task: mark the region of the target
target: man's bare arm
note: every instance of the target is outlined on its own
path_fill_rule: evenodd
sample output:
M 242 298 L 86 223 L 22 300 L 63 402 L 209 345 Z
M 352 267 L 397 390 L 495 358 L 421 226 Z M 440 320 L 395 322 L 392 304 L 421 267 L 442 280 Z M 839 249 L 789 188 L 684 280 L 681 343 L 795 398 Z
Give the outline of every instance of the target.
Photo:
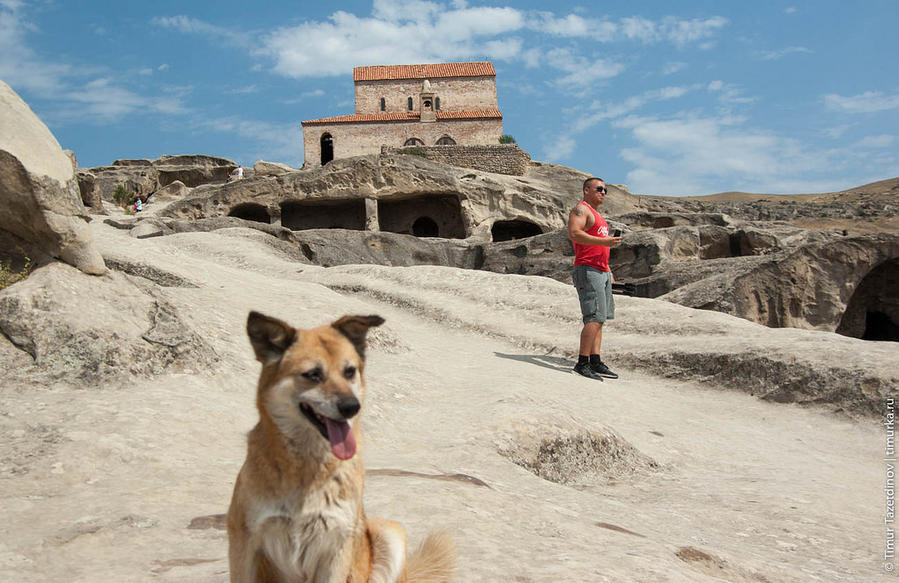
M 586 232 L 587 224 L 587 213 L 581 204 L 574 207 L 570 213 L 568 223 L 568 236 L 571 241 L 583 245 L 601 245 L 611 247 L 620 243 L 621 237 L 599 237 L 591 235 Z

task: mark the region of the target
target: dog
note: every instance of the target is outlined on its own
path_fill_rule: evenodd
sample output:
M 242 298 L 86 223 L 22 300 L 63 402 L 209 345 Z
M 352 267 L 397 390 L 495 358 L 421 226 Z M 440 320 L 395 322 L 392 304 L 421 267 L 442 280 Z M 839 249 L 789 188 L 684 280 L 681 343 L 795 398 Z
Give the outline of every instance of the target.
M 362 442 L 359 419 L 365 388 L 363 375 L 367 330 L 385 322 L 380 316 L 344 316 L 333 323 L 308 330 L 296 329 L 280 320 L 252 311 L 247 318 L 247 332 L 257 360 L 262 364 L 256 399 L 260 420 L 248 435 L 247 457 L 237 477 L 227 518 L 231 583 L 295 582 L 300 583 L 432 583 L 453 581 L 456 556 L 451 538 L 443 532 L 430 535 L 407 561 L 405 530 L 399 523 L 366 517 L 363 507 L 364 468 L 361 453 Z

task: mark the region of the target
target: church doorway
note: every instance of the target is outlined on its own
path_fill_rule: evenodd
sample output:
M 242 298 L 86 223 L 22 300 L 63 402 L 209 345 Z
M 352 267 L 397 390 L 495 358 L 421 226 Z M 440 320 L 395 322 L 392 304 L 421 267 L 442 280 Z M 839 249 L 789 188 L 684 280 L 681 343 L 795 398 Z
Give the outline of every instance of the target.
M 320 142 L 321 160 L 321 166 L 323 166 L 334 159 L 333 143 L 333 139 L 331 135 L 326 133 L 321 136 Z

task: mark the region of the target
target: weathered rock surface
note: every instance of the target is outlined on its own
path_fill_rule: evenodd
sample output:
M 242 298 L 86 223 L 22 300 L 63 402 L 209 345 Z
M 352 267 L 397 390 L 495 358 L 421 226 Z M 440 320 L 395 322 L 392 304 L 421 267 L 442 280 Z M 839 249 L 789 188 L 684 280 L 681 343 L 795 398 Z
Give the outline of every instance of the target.
M 27 378 L 60 381 L 74 385 L 95 384 L 129 376 L 205 370 L 217 360 L 216 352 L 183 322 L 176 309 L 157 284 L 143 278 L 130 278 L 114 271 L 101 278 L 89 278 L 63 264 L 53 263 L 36 270 L 27 279 L 0 292 L 0 332 L 33 360 L 32 365 L 20 372 Z M 176 280 L 160 280 L 157 273 L 157 280 L 167 285 Z
M 201 155 L 184 155 L 170 156 L 166 155 L 153 160 L 137 159 L 116 160 L 111 165 L 77 170 L 82 197 L 86 200 L 95 200 L 98 194 L 103 200 L 112 201 L 116 188 L 122 185 L 128 193 L 138 196 L 145 201 L 159 191 L 172 184 L 178 183 L 189 188 L 212 183 L 223 184 L 237 164 L 224 158 Z M 165 190 L 163 198 L 178 196 L 183 192 L 180 188 Z
M 799 246 L 795 246 L 772 253 L 751 265 L 751 269 L 728 269 L 705 279 L 680 287 L 660 297 L 679 304 L 729 313 L 773 327 L 796 327 L 835 331 L 861 337 L 865 334 L 865 314 L 878 313 L 887 321 L 899 323 L 899 303 L 895 299 L 899 293 L 897 274 L 899 270 L 899 236 L 883 233 L 842 237 L 836 234 Z M 865 287 L 872 287 L 878 293 L 867 297 L 854 295 Z M 847 324 L 841 326 L 845 317 Z
M 116 341 L 130 350 L 150 326 L 149 309 L 161 297 L 184 326 L 169 336 L 200 336 L 208 346 L 182 355 L 191 365 L 129 370 L 130 361 L 153 359 L 144 351 L 126 360 L 99 350 L 91 358 L 111 359 L 122 375 L 83 375 L 80 351 L 57 344 L 60 356 L 41 373 L 28 354 L 0 336 L 0 439 L 0 481 L 6 530 L 17 533 L 0 547 L 0 581 L 93 580 L 97 571 L 117 581 L 227 582 L 227 535 L 220 527 L 246 448 L 246 432 L 258 421 L 253 399 L 259 370 L 244 332 L 247 311 L 254 308 L 306 328 L 349 313 L 378 313 L 388 321 L 374 333 L 366 364 L 365 439 L 366 511 L 404 524 L 413 545 L 436 527 L 451 532 L 460 549 L 460 581 L 668 581 L 675 583 L 742 581 L 876 580 L 883 567 L 874 554 L 883 541 L 883 477 L 881 416 L 895 387 L 899 365 L 894 347 L 816 331 L 768 328 L 732 316 L 645 298 L 622 298 L 603 347 L 621 379 L 601 383 L 570 374 L 581 324 L 572 286 L 548 279 L 433 266 L 394 267 L 359 265 L 325 268 L 295 262 L 270 243 L 290 244 L 259 229 L 222 227 L 213 233 L 187 232 L 141 240 L 103 220 L 89 225 L 113 273 L 92 279 L 60 263 L 0 293 L 28 306 L 27 327 L 49 332 L 57 319 L 93 338 L 85 322 L 119 331 Z M 64 330 L 60 338 L 89 352 L 96 345 Z M 213 366 L 202 366 L 211 351 L 221 357 Z
M 274 162 L 270 162 L 259 160 L 253 165 L 254 176 L 279 176 L 288 173 L 297 171 L 298 170 L 285 164 Z
M 196 219 L 230 215 L 265 223 L 276 223 L 296 231 L 317 228 L 337 228 L 380 231 L 486 242 L 497 239 L 491 231 L 499 223 L 505 233 L 515 233 L 518 226 L 529 234 L 552 231 L 564 226 L 569 209 L 579 200 L 582 182 L 589 175 L 557 166 L 534 163 L 524 177 L 513 177 L 454 167 L 409 155 L 373 155 L 336 160 L 322 168 L 277 175 L 259 175 L 223 185 L 209 185 L 196 188 L 187 199 L 173 203 L 161 211 L 162 215 L 175 218 Z M 635 197 L 613 187 L 608 198 L 609 209 L 622 212 L 635 209 Z
M 474 181 L 494 186 L 490 194 L 468 186 L 474 175 L 457 176 L 458 169 L 446 166 L 439 172 L 413 156 L 399 156 L 393 161 L 383 156 L 344 160 L 344 165 L 261 180 L 247 180 L 224 187 L 200 187 L 187 198 L 162 210 L 162 219 L 173 231 L 205 230 L 242 223 L 216 223 L 214 219 L 196 218 L 229 212 L 246 220 L 241 224 L 260 229 L 296 246 L 306 260 L 324 266 L 360 263 L 402 266 L 432 264 L 519 274 L 542 275 L 569 282 L 572 248 L 564 228 L 506 241 L 496 241 L 497 225 L 515 216 L 533 226 L 537 212 L 509 215 L 502 200 L 523 207 L 521 193 L 506 199 L 491 175 Z M 770 326 L 815 328 L 869 338 L 864 322 L 875 313 L 875 327 L 886 327 L 878 338 L 896 338 L 899 312 L 885 293 L 872 294 L 871 280 L 863 287 L 869 291 L 853 297 L 853 291 L 882 263 L 883 281 L 894 278 L 895 234 L 844 236 L 841 232 L 803 229 L 785 223 L 752 222 L 713 212 L 638 210 L 653 202 L 613 190 L 603 208 L 611 227 L 625 230 L 623 243 L 611 251 L 616 280 L 635 284 L 638 294 L 732 314 Z M 426 201 L 426 192 L 461 191 L 462 209 L 476 210 L 494 196 L 493 216 L 489 211 L 461 213 L 473 234 L 464 239 L 409 236 L 403 233 L 365 230 L 360 217 L 357 225 L 340 224 L 341 210 L 319 211 L 336 196 L 375 197 L 378 207 L 391 196 L 411 196 L 414 189 Z M 321 207 L 311 204 L 303 209 L 339 223 L 340 229 L 316 229 L 314 221 L 291 229 L 271 223 L 292 196 L 325 197 Z M 585 174 L 536 163 L 528 180 L 518 179 L 516 188 L 535 193 L 537 184 L 557 184 L 538 192 L 577 190 Z M 855 265 L 850 274 L 840 265 L 840 253 L 826 259 L 820 250 L 845 244 L 852 248 L 844 260 Z M 568 208 L 558 196 L 550 201 L 559 223 Z M 789 268 L 771 268 L 790 257 Z M 288 182 L 294 194 L 284 190 Z M 159 226 L 152 234 L 164 234 Z M 313 178 L 319 182 L 307 188 Z M 840 324 L 848 311 L 846 324 Z
M 152 194 L 154 203 L 164 202 L 182 199 L 189 195 L 190 189 L 184 183 L 179 180 L 175 180 L 169 184 L 157 190 Z
M 80 197 L 71 159 L 63 151 L 50 131 L 12 89 L 0 81 L 0 228 L 36 245 L 52 257 L 57 257 L 88 274 L 101 274 L 106 272 L 102 258 L 93 245 L 91 233 L 87 225 L 88 217 Z

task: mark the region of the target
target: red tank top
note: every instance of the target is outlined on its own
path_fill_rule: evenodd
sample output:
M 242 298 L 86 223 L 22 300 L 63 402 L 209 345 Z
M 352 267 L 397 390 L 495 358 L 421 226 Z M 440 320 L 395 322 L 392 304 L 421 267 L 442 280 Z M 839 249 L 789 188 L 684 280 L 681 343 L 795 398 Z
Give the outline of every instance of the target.
M 609 264 L 610 248 L 603 245 L 582 245 L 577 243 L 573 243 L 575 251 L 575 257 L 574 266 L 585 265 L 606 272 L 610 271 Z M 584 200 L 580 203 L 589 210 L 594 216 L 594 225 L 586 231 L 587 234 L 600 237 L 609 237 L 609 230 L 606 221 L 588 204 Z

